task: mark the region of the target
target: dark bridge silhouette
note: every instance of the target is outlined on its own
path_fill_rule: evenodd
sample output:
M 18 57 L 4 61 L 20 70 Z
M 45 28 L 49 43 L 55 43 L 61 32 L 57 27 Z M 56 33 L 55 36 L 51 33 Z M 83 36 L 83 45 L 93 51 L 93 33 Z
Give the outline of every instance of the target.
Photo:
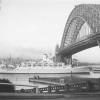
M 76 8 L 74 8 L 69 16 L 69 17 L 65 26 L 65 27 L 62 39 L 61 44 L 56 56 L 57 56 L 57 60 L 60 61 L 67 62 L 65 63 L 70 63 L 71 61 L 71 56 L 76 53 L 89 48 L 96 46 L 100 44 L 100 5 L 88 4 L 82 4 L 80 5 L 74 7 Z

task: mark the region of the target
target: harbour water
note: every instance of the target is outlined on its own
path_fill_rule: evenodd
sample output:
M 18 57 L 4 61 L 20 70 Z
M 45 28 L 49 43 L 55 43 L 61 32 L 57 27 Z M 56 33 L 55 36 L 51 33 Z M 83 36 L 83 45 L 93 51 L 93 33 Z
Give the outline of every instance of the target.
M 44 85 L 42 84 L 29 82 L 29 78 L 34 78 L 35 76 L 39 76 L 39 78 L 47 77 L 48 79 L 48 75 L 50 77 L 55 77 L 60 76 L 56 73 L 51 74 L 47 74 L 41 73 L 42 74 L 38 73 L 40 74 L 36 73 L 38 74 L 30 73 L 0 73 L 0 79 L 7 79 L 14 84 L 19 84 L 30 85 L 42 87 L 46 87 L 47 85 L 46 84 Z M 23 89 L 27 89 L 28 88 L 29 89 L 34 87 L 30 87 L 26 86 L 28 87 L 24 86 L 16 86 L 16 90 Z M 60 74 L 61 78 L 63 76 L 66 76 L 65 72 L 64 74 Z
M 37 86 L 37 85 L 41 87 L 45 86 L 47 85 L 42 85 L 29 82 L 29 78 L 35 77 L 34 76 L 34 74 L 30 73 L 24 74 L 20 74 L 12 73 L 14 74 L 11 73 L 7 74 L 9 73 L 5 74 L 7 73 L 1 74 L 0 72 L 0 79 L 7 79 L 14 84 L 19 84 L 30 85 Z M 16 86 L 15 88 L 16 90 L 23 89 L 29 89 L 34 87 L 30 87 L 26 86 L 28 87 L 24 86 Z

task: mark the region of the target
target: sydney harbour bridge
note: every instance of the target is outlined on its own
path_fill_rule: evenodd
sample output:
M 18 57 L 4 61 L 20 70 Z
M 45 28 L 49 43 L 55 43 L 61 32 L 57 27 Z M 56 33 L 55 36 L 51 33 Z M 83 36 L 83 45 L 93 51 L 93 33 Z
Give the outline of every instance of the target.
M 100 46 L 100 5 L 88 4 L 80 4 L 82 5 L 78 5 L 74 8 L 69 16 L 69 17 L 65 26 L 62 38 L 61 44 L 57 51 L 56 52 L 56 60 L 59 62 L 64 62 L 66 64 L 71 64 L 72 62 L 72 58 L 73 54 L 75 54 L 83 50 L 96 46 Z M 40 88 L 41 91 L 46 89 L 50 95 L 48 96 L 47 94 L 45 97 L 43 93 L 43 97 L 41 94 L 35 95 L 31 94 L 23 95 L 23 93 L 20 95 L 13 94 L 13 93 L 9 95 L 10 94 L 0 94 L 0 97 L 3 97 L 8 99 L 10 98 L 17 97 L 23 99 L 25 98 L 30 99 L 35 98 L 39 98 L 39 99 L 44 97 L 46 100 L 46 96 L 49 98 L 53 96 L 52 94 L 51 96 L 51 90 L 54 90 L 59 91 L 61 89 L 65 90 L 66 93 L 68 93 L 70 89 L 70 86 L 73 90 L 75 87 L 76 91 L 80 92 L 82 85 L 84 88 L 84 84 L 88 87 L 87 85 L 91 82 L 86 83 L 88 82 L 83 83 L 81 82 L 82 83 L 68 84 L 64 85 L 66 86 L 61 86 L 61 84 L 60 82 L 60 86 L 54 87 L 49 86 L 45 88 Z M 96 97 L 96 93 L 92 94 L 94 96 L 90 96 L 90 99 L 88 98 L 91 93 L 89 95 L 89 93 L 87 94 L 87 90 L 85 95 L 87 95 L 86 98 L 83 99 L 86 100 L 95 100 L 93 99 L 99 100 L 100 98 L 100 92 L 97 94 L 97 96 Z M 98 85 L 98 90 L 100 91 L 100 82 L 100 77 L 98 80 L 98 84 L 94 83 L 94 84 Z M 90 91 L 92 90 L 91 86 L 89 86 L 88 90 Z M 56 95 L 55 93 L 54 98 L 58 96 L 59 97 L 63 95 Z M 73 99 L 69 99 L 72 100 L 76 100 L 77 98 L 75 99 L 76 96 L 76 94 L 74 98 L 73 96 Z M 37 94 L 39 90 L 38 87 L 34 86 L 37 88 L 35 91 L 37 90 Z M 71 73 L 71 78 L 67 78 L 71 81 L 72 75 L 72 71 Z M 80 94 L 78 94 L 78 99 L 80 95 L 81 99 L 82 94 Z M 14 85 L 18 86 L 22 86 L 19 84 L 14 84 Z M 3 83 L 1 84 L 6 84 L 11 85 L 13 84 Z M 92 84 L 93 90 L 94 88 Z M 77 81 L 79 80 L 74 79 Z M 58 85 L 56 82 L 55 84 Z M 32 87 L 34 87 L 33 86 L 29 86 Z M 47 83 L 50 84 L 52 83 Z M 54 85 L 54 83 L 52 84 Z M 27 84 L 26 86 L 28 86 Z M 63 100 L 65 100 L 64 98 Z
M 96 46 L 100 45 L 100 5 L 92 4 L 82 4 L 75 6 L 75 7 L 70 14 L 65 26 L 62 38 L 61 44 L 57 53 L 56 58 L 57 56 L 57 61 L 61 61 L 66 63 L 67 64 L 71 63 L 72 61 L 72 55 L 86 49 Z

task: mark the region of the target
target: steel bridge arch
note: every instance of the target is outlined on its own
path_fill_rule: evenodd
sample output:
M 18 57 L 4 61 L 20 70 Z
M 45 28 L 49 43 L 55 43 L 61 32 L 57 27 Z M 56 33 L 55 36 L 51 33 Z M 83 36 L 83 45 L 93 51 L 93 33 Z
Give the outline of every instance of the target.
M 69 17 L 65 26 L 63 34 L 61 43 L 60 48 L 60 50 L 67 46 L 67 44 L 65 47 L 65 42 L 69 42 L 68 46 L 69 45 L 72 44 L 76 39 L 77 35 L 78 35 L 81 28 L 84 23 L 87 23 L 92 31 L 93 34 L 98 33 L 100 33 L 100 5 L 90 4 L 83 4 L 75 6 L 75 8 L 74 8 L 69 16 Z M 72 25 L 75 24 L 74 27 L 74 28 L 72 27 L 71 29 L 71 25 Z M 70 39 L 70 41 L 67 41 L 67 39 Z

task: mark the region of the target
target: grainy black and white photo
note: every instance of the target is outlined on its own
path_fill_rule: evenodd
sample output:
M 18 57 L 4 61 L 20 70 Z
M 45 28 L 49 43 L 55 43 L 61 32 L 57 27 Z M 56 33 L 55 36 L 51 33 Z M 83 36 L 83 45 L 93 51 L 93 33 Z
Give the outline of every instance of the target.
M 0 0 L 0 100 L 99 100 L 100 98 L 100 0 Z

